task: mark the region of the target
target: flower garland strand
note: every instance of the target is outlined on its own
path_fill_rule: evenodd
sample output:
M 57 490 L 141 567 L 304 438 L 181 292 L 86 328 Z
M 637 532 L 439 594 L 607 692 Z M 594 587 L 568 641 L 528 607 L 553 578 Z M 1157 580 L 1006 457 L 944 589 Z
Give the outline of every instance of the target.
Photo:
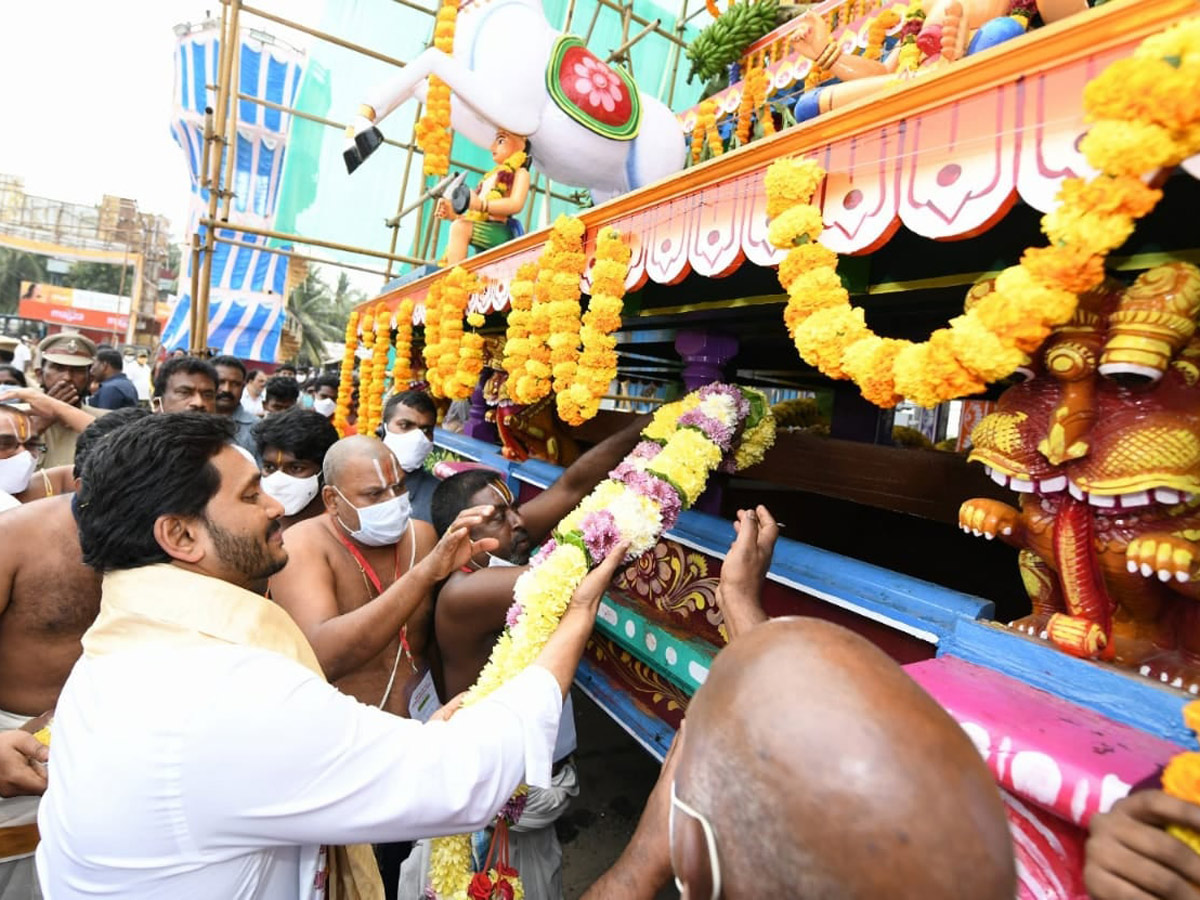
M 904 397 L 924 407 L 981 391 L 987 384 L 1010 375 L 1038 347 L 1053 328 L 1071 319 L 1078 296 L 1103 282 L 1105 257 L 1129 238 L 1136 220 L 1148 214 L 1161 197 L 1161 191 L 1147 187 L 1142 177 L 1181 162 L 1200 148 L 1200 18 L 1186 21 L 1143 41 L 1131 59 L 1114 62 L 1084 88 L 1084 106 L 1094 124 L 1080 145 L 1090 165 L 1101 173 L 1091 180 L 1067 179 L 1061 187 L 1058 207 L 1043 217 L 1042 228 L 1052 245 L 1027 249 L 1019 263 L 999 273 L 993 290 L 921 344 L 882 338 L 867 328 L 862 309 L 853 307 L 836 271 L 836 255 L 817 242 L 824 226 L 819 208 L 810 202 L 826 173 L 812 160 L 779 160 L 768 169 L 766 180 L 770 243 L 789 252 L 779 269 L 779 280 L 789 295 L 784 320 L 800 355 L 830 378 L 854 380 L 869 401 L 888 408 Z
M 416 140 L 424 155 L 423 175 L 439 177 L 444 176 L 449 170 L 449 156 L 452 140 L 450 120 L 450 87 L 435 75 L 429 75 L 425 111 L 414 130 Z M 459 0 L 443 0 L 436 15 L 434 33 L 434 47 L 447 55 L 452 55 Z
M 361 360 L 358 396 L 358 404 L 356 414 L 356 427 L 359 433 L 366 434 L 370 433 L 369 424 L 369 396 L 374 372 L 373 367 L 375 336 L 375 312 L 373 308 L 361 320 L 361 346 L 372 353 Z
M 587 258 L 583 247 L 584 225 L 579 218 L 560 216 L 552 230 L 547 247 L 542 256 L 538 279 L 535 283 L 535 304 L 542 295 L 549 304 L 550 333 L 547 342 L 549 347 L 553 391 L 559 396 L 565 395 L 575 381 L 580 353 L 581 329 L 581 279 L 586 268 Z M 539 289 L 543 284 L 545 289 L 544 295 Z
M 582 348 L 575 380 L 566 391 L 557 395 L 557 406 L 560 417 L 569 424 L 577 425 L 594 417 L 617 372 L 616 339 L 611 335 L 620 328 L 626 279 L 628 274 L 631 251 L 618 232 L 610 226 L 598 235 L 595 260 L 591 275 L 591 296 L 580 333 Z
M 372 359 L 370 360 L 371 378 L 369 390 L 366 391 L 368 403 L 367 407 L 368 419 L 364 434 L 373 434 L 382 422 L 382 411 L 387 375 L 387 360 L 390 347 L 391 312 L 383 301 L 376 306 L 374 319 L 375 333 Z
M 1164 768 L 1161 778 L 1163 791 L 1169 795 L 1193 804 L 1200 804 L 1200 753 L 1189 751 L 1176 754 Z M 1170 825 L 1166 830 L 1185 844 L 1195 852 L 1200 854 L 1200 833 L 1186 826 Z M 1183 716 L 1186 727 L 1194 733 L 1200 734 L 1200 702 L 1193 701 L 1183 707 Z
M 441 327 L 444 317 L 442 300 L 444 285 L 444 275 L 431 283 L 424 299 L 425 313 L 425 344 L 421 355 L 426 367 L 426 380 L 431 394 L 436 397 L 444 397 L 441 378 L 437 363 L 441 349 Z
M 412 361 L 412 346 L 414 302 L 411 297 L 407 297 L 399 303 L 396 312 L 396 333 L 394 343 L 394 360 L 392 376 L 393 392 L 401 392 L 408 389 L 413 376 Z
M 505 371 L 510 373 L 510 379 L 505 383 L 515 388 L 517 377 L 516 373 L 523 373 L 529 356 L 531 347 L 530 334 L 530 326 L 534 283 L 537 273 L 536 263 L 528 262 L 519 266 L 509 287 L 511 308 L 507 320 L 506 340 L 502 365 Z
M 462 702 L 465 707 L 479 701 L 531 664 L 554 631 L 574 591 L 589 570 L 621 542 L 628 542 L 631 558 L 654 548 L 662 532 L 673 526 L 680 512 L 700 495 L 712 471 L 723 465 L 735 466 L 745 439 L 771 417 L 764 397 L 756 392 L 730 385 L 712 384 L 689 396 L 675 410 L 684 410 L 669 422 L 661 411 L 630 455 L 567 516 L 517 580 L 506 626 L 481 674 Z M 469 837 L 462 835 L 434 840 L 431 852 L 431 891 L 445 900 L 466 900 L 472 880 Z M 754 414 L 761 418 L 751 425 Z
M 344 340 L 344 351 L 339 376 L 338 395 L 335 410 L 334 425 L 340 437 L 345 437 L 349 429 L 349 418 L 353 392 L 353 377 L 355 354 L 357 347 L 357 330 L 359 314 L 357 310 L 351 312 L 347 323 Z

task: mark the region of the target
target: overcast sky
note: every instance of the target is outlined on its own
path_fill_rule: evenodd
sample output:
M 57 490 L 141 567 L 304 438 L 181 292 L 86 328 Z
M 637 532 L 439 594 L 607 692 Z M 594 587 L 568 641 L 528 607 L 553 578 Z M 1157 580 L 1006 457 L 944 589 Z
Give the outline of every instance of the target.
M 168 216 L 175 239 L 181 239 L 188 199 L 188 176 L 183 154 L 169 133 L 172 112 L 174 24 L 203 21 L 207 9 L 219 18 L 221 4 L 215 0 L 36 0 L 4 3 L 0 49 L 0 172 L 24 177 L 29 193 L 92 205 L 106 193 L 138 200 L 140 210 Z M 261 0 L 254 5 L 287 13 L 295 20 L 318 26 L 323 0 Z M 267 24 L 268 30 L 298 46 L 307 46 L 307 37 Z

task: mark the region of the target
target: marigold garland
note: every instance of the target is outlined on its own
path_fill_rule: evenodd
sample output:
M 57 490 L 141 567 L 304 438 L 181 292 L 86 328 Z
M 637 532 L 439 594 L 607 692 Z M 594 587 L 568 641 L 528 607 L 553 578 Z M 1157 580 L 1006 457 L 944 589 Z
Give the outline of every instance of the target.
M 589 570 L 621 542 L 628 542 L 630 557 L 653 549 L 662 532 L 673 526 L 680 512 L 700 494 L 711 472 L 719 466 L 735 466 L 747 439 L 754 433 L 762 450 L 763 421 L 771 415 L 762 394 L 734 386 L 713 383 L 672 406 L 674 418 L 668 421 L 662 410 L 633 452 L 564 519 L 516 583 L 507 623 L 478 679 L 463 701 L 464 707 L 480 701 L 533 662 L 557 626 L 574 591 Z M 444 900 L 466 900 L 472 881 L 469 838 L 462 835 L 434 840 L 431 851 L 430 889 Z
M 453 399 L 468 399 L 475 388 L 483 363 L 483 338 L 473 331 L 468 334 L 464 333 L 464 318 L 471 295 L 480 291 L 483 286 L 477 276 L 460 266 L 456 266 L 432 284 L 426 298 L 426 345 L 424 351 L 430 393 L 437 397 Z
M 338 394 L 333 423 L 340 436 L 344 437 L 348 433 L 350 408 L 352 399 L 354 362 L 357 345 L 357 330 L 359 314 L 357 310 L 351 312 L 347 323 L 344 340 L 344 352 L 339 375 Z
M 582 346 L 574 382 L 564 391 L 556 395 L 559 416 L 569 424 L 577 425 L 594 417 L 617 372 L 616 339 L 611 335 L 620 328 L 624 293 L 631 252 L 614 228 L 606 228 L 598 235 L 595 260 L 591 275 L 591 295 L 579 335 Z
M 361 346 L 371 352 L 367 357 L 361 360 L 359 371 L 358 405 L 356 411 L 356 417 L 357 429 L 362 433 L 369 433 L 369 401 L 368 397 L 373 379 L 373 367 L 375 336 L 375 323 L 376 311 L 373 306 L 361 319 Z
M 1172 758 L 1164 769 L 1161 779 L 1164 792 L 1172 796 L 1193 804 L 1200 804 L 1200 753 L 1188 751 L 1178 754 Z M 1191 848 L 1195 853 L 1200 853 L 1200 833 L 1184 826 L 1170 825 L 1166 830 Z M 1186 726 L 1195 733 L 1200 732 L 1200 702 L 1190 702 L 1183 709 L 1183 716 Z
M 390 347 L 391 313 L 386 304 L 381 301 L 376 307 L 374 319 L 374 337 L 372 358 L 369 362 L 370 368 L 370 380 L 369 389 L 360 388 L 360 394 L 365 394 L 367 398 L 367 422 L 363 433 L 373 434 L 382 422 L 382 411 L 387 375 L 387 360 Z
M 394 392 L 406 391 L 413 377 L 412 360 L 412 343 L 414 302 L 411 297 L 407 297 L 399 303 L 396 312 L 396 332 L 394 342 L 394 360 L 392 378 Z
M 450 87 L 435 75 L 429 75 L 425 111 L 414 130 L 416 141 L 424 154 L 423 173 L 427 176 L 444 176 L 449 170 L 449 156 L 452 140 L 450 121 Z M 435 17 L 434 47 L 447 55 L 452 55 L 458 6 L 458 0 L 443 0 Z
M 715 99 L 709 98 L 701 103 L 697 113 L 699 120 L 703 122 L 709 153 L 712 158 L 721 156 L 724 152 L 724 147 L 717 122 L 717 105 Z
M 1061 187 L 1058 207 L 1043 217 L 1042 228 L 1053 244 L 1026 250 L 1019 264 L 1001 271 L 992 290 L 922 344 L 881 338 L 870 330 L 836 275 L 836 256 L 817 242 L 824 227 L 819 208 L 810 202 L 825 173 L 814 160 L 777 160 L 765 178 L 771 244 L 789 251 L 778 272 L 789 297 L 784 320 L 801 356 L 831 378 L 851 378 L 869 401 L 888 408 L 904 398 L 926 407 L 982 390 L 988 383 L 1010 375 L 1055 327 L 1071 319 L 1079 294 L 1103 282 L 1105 256 L 1128 240 L 1136 220 L 1151 212 L 1162 192 L 1145 186 L 1142 177 L 1200 152 L 1200 19 L 1191 19 L 1143 41 L 1130 60 L 1113 63 L 1084 89 L 1084 104 L 1089 120 L 1096 122 L 1080 145 L 1090 165 L 1102 173 L 1089 181 L 1068 178 Z M 905 24 L 924 18 L 915 3 Z M 1163 105 L 1146 100 L 1149 90 Z
M 888 8 L 871 19 L 867 27 L 868 37 L 867 46 L 863 54 L 864 58 L 877 61 L 882 59 L 883 47 L 888 31 L 900 22 L 900 16 L 895 8 Z
M 536 263 L 528 262 L 519 266 L 509 287 L 511 309 L 508 315 L 506 337 L 502 367 L 511 375 L 505 384 L 515 389 L 517 373 L 523 372 L 531 351 L 530 328 L 533 292 L 537 271 Z
M 510 339 L 516 338 L 517 344 L 508 346 L 505 361 L 510 395 L 517 403 L 530 404 L 546 396 L 554 385 L 564 393 L 574 379 L 579 353 L 580 311 L 580 279 L 587 263 L 582 244 L 584 225 L 577 218 L 559 216 L 536 265 L 536 273 L 529 302 L 528 317 L 520 316 Z M 529 270 L 523 266 L 514 282 L 521 296 L 514 298 L 514 310 L 528 302 L 525 292 Z

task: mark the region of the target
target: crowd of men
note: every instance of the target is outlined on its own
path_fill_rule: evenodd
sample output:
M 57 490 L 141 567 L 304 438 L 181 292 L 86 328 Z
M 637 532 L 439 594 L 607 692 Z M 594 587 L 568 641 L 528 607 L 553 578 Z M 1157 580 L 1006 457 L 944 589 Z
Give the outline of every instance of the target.
M 158 368 L 146 403 L 123 354 L 70 334 L 43 340 L 34 373 L 42 388 L 1 380 L 0 384 L 0 530 L 0 897 L 258 897 L 424 897 L 429 877 L 429 838 L 475 831 L 486 854 L 488 825 L 522 782 L 530 789 L 509 836 L 509 855 L 531 900 L 562 898 L 561 855 L 553 825 L 580 790 L 569 688 L 605 589 L 625 549 L 619 547 L 576 590 L 552 639 L 530 667 L 483 702 L 458 708 L 504 629 L 515 583 L 558 522 L 633 448 L 646 421 L 637 418 L 587 452 L 547 489 L 519 506 L 500 473 L 476 467 L 440 482 L 425 469 L 439 410 L 427 393 L 406 390 L 388 398 L 379 434 L 340 437 L 332 425 L 337 379 L 261 375 L 231 356 L 167 358 Z M 989 772 L 961 728 L 883 653 L 845 629 L 807 618 L 768 621 L 758 597 L 779 531 L 769 511 L 741 510 L 716 595 L 731 638 L 697 693 L 629 846 L 586 895 L 591 900 L 654 897 L 672 876 L 688 898 L 1013 898 L 1017 876 L 1003 806 Z M 1093 820 L 1086 878 L 1096 898 L 1186 897 L 1200 881 L 1200 858 L 1160 826 L 1177 822 L 1200 830 L 1200 810 L 1148 789 Z M 49 749 L 33 736 L 53 712 Z

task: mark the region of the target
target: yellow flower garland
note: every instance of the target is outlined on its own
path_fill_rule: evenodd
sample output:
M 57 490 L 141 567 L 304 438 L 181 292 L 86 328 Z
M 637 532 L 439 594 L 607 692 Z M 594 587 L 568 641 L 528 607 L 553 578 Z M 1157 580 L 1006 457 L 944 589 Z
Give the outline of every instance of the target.
M 714 158 L 721 156 L 724 152 L 724 147 L 716 120 L 717 105 L 715 100 L 711 98 L 702 103 L 698 110 L 698 116 L 704 121 L 704 128 L 710 156 Z
M 441 376 L 437 364 L 441 348 L 441 326 L 444 316 L 442 299 L 444 286 L 444 276 L 431 283 L 425 297 L 425 345 L 421 354 L 426 367 L 426 378 L 431 395 L 444 398 Z
M 883 45 L 889 30 L 899 23 L 900 17 L 894 8 L 889 8 L 872 18 L 868 26 L 868 45 L 863 54 L 864 58 L 877 61 L 882 59 Z
M 502 162 L 488 171 L 481 179 L 481 183 L 493 178 L 501 172 L 513 174 L 526 163 L 527 156 L 524 151 L 516 151 Z M 496 178 L 494 185 L 485 197 L 489 202 L 507 196 L 508 187 L 502 187 L 501 179 Z M 481 210 L 470 210 L 462 216 L 471 221 L 486 221 L 491 217 Z
M 372 306 L 370 311 L 361 318 L 361 345 L 372 353 L 368 358 L 362 360 L 359 369 L 359 377 L 358 404 L 356 412 L 356 427 L 359 433 L 369 433 L 369 396 L 371 384 L 373 380 L 373 368 L 375 333 L 375 310 Z
M 518 268 L 509 288 L 511 309 L 508 315 L 506 337 L 502 367 L 510 374 L 505 386 L 506 392 L 516 399 L 515 391 L 518 374 L 524 372 L 531 348 L 530 327 L 533 294 L 537 268 L 535 263 L 523 263 Z
M 464 708 L 483 699 L 534 662 L 560 621 L 574 592 L 589 570 L 589 552 L 584 550 L 586 530 L 581 534 L 583 515 L 595 509 L 609 510 L 623 539 L 641 552 L 653 547 L 662 529 L 661 506 L 617 480 L 602 481 L 555 529 L 555 544 L 519 578 L 514 589 L 517 620 L 500 635 L 483 670 L 463 701 Z M 663 447 L 646 468 L 677 491 L 684 490 L 684 508 L 700 494 L 710 473 L 723 463 L 723 449 L 694 427 L 677 427 L 676 421 L 683 411 L 700 408 L 706 403 L 698 391 L 672 406 L 675 418 L 668 422 L 662 412 L 655 418 Z M 469 836 L 460 835 L 433 840 L 430 859 L 430 887 L 441 900 L 465 900 L 472 877 Z M 754 416 L 772 419 L 762 394 L 742 390 L 750 413 L 737 414 L 729 407 L 725 423 L 732 433 L 742 424 L 748 433 L 757 432 L 761 422 L 751 424 Z M 645 440 L 657 440 L 650 427 L 642 433 Z
M 517 346 L 509 346 L 505 360 L 510 395 L 517 403 L 530 404 L 546 396 L 554 383 L 565 392 L 574 378 L 579 352 L 580 310 L 580 279 L 586 265 L 586 256 L 582 249 L 583 223 L 575 218 L 560 215 L 537 262 L 528 319 L 519 316 L 515 335 Z M 526 295 L 513 302 L 524 304 Z M 519 276 L 510 291 L 518 288 Z M 523 266 L 521 274 L 529 274 Z M 526 290 L 522 282 L 518 290 Z
M 338 394 L 334 418 L 334 425 L 340 436 L 344 437 L 348 433 L 350 408 L 353 390 L 353 375 L 359 314 L 356 310 L 351 312 L 347 323 L 344 340 L 344 352 L 339 375 Z
M 373 434 L 382 422 L 382 409 L 386 380 L 387 358 L 390 347 L 389 341 L 391 320 L 391 314 L 385 303 L 381 302 L 376 307 L 374 318 L 374 337 L 372 358 L 369 362 L 371 375 L 369 389 L 360 388 L 367 398 L 367 421 L 362 433 Z
M 449 155 L 452 141 L 450 119 L 450 87 L 436 76 L 429 75 L 425 111 L 414 130 L 416 140 L 424 155 L 423 172 L 426 176 L 444 176 L 449 171 Z M 452 54 L 458 6 L 457 0 L 443 0 L 435 17 L 434 47 L 448 55 Z
M 1105 257 L 1130 237 L 1136 220 L 1150 212 L 1162 194 L 1145 186 L 1140 176 L 1177 164 L 1200 150 L 1200 18 L 1182 22 L 1140 44 L 1132 60 L 1114 63 L 1085 88 L 1084 105 L 1093 126 L 1081 145 L 1090 165 L 1102 172 L 1092 180 L 1068 179 L 1059 194 L 1060 205 L 1041 220 L 1052 246 L 1028 249 L 1019 263 L 1000 272 L 993 290 L 921 344 L 878 337 L 866 326 L 861 309 L 853 307 L 836 273 L 836 255 L 817 244 L 823 225 L 819 209 L 810 202 L 825 173 L 813 160 L 781 160 L 771 165 L 766 178 L 771 244 L 790 251 L 779 269 L 780 281 L 789 296 L 784 320 L 801 356 L 831 378 L 852 378 L 869 401 L 888 408 L 904 397 L 926 408 L 978 391 L 1013 372 L 1056 326 L 1069 320 L 1077 305 L 1077 295 L 1103 282 Z M 1152 98 L 1163 100 L 1161 107 L 1147 97 L 1150 82 L 1156 86 Z
M 575 380 L 566 391 L 557 393 L 557 407 L 560 417 L 569 424 L 577 425 L 595 416 L 599 408 L 600 401 L 608 390 L 617 373 L 616 339 L 611 335 L 620 328 L 624 293 L 631 252 L 614 228 L 606 228 L 598 235 L 595 262 L 591 275 L 592 290 L 587 312 L 583 315 L 580 337 L 582 348 Z
M 395 357 L 392 376 L 394 392 L 401 392 L 408 389 L 413 376 L 412 363 L 412 345 L 414 300 L 405 297 L 398 306 L 396 312 L 396 334 L 394 344 Z
M 739 104 L 736 131 L 736 138 L 739 146 L 748 143 L 750 138 L 751 114 L 756 106 L 758 79 L 761 70 L 752 57 L 748 64 L 748 70 L 743 78 L 741 98 Z

